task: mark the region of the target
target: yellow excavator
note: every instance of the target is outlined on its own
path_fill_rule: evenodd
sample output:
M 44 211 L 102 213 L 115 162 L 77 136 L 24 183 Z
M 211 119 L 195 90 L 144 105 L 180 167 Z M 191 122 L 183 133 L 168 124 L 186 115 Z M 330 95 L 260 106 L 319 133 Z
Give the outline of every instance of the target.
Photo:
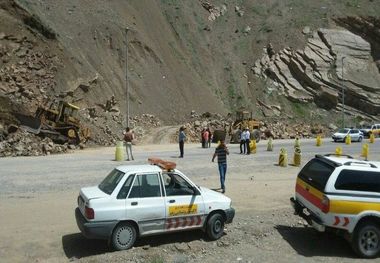
M 13 113 L 20 122 L 20 127 L 32 133 L 37 134 L 43 137 L 48 137 L 57 143 L 63 143 L 78 144 L 87 141 L 90 137 L 90 129 L 82 126 L 78 117 L 77 118 L 79 107 L 76 106 L 68 102 L 60 100 L 61 101 L 51 103 L 48 107 L 44 106 L 39 106 L 36 111 L 34 116 L 29 116 L 17 113 Z M 16 130 L 19 127 L 15 126 Z
M 234 123 L 230 126 L 229 134 L 231 138 L 229 143 L 239 143 L 240 141 L 240 137 L 241 133 L 244 129 L 248 128 L 250 132 L 250 139 L 259 142 L 261 137 L 260 128 L 260 121 L 256 120 L 252 117 L 252 112 L 250 112 L 246 110 L 238 110 L 240 111 L 236 111 L 236 115 Z

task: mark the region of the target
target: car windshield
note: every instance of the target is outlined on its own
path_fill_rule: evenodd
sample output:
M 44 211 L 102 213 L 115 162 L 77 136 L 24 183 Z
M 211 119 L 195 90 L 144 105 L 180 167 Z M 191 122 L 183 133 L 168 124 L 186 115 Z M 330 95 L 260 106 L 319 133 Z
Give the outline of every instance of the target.
M 348 133 L 349 131 L 349 129 L 340 129 L 339 128 L 338 133 Z
M 111 195 L 114 190 L 124 175 L 124 173 L 116 169 L 115 169 L 111 171 L 107 176 L 99 185 L 99 189 L 105 193 Z

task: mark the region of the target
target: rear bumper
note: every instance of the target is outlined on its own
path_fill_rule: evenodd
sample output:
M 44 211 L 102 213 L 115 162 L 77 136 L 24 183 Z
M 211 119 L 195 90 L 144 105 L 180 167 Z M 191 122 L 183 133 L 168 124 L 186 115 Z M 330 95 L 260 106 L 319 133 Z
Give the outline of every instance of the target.
M 314 214 L 294 198 L 293 197 L 289 199 L 292 206 L 294 209 L 294 214 L 299 216 L 306 220 L 309 225 L 310 225 L 318 231 L 320 232 L 324 232 L 326 227 L 325 226 L 323 222 L 318 216 Z M 305 211 L 306 209 L 307 213 Z
M 232 223 L 233 219 L 235 215 L 235 209 L 231 207 L 231 208 L 225 210 L 226 218 L 226 222 L 225 222 L 226 224 L 231 223 Z
M 75 214 L 76 220 L 78 227 L 82 233 L 86 238 L 93 239 L 108 239 L 112 234 L 112 232 L 114 228 L 118 222 L 116 221 L 91 222 L 87 221 L 78 208 L 75 209 Z

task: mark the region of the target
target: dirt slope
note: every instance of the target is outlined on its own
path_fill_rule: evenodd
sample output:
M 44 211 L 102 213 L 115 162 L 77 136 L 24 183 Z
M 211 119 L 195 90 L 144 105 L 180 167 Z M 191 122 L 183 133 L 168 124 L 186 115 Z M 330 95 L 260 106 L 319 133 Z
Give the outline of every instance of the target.
M 6 53 L 13 59 L 0 63 L 2 73 L 8 68 L 18 71 L 24 58 L 9 50 L 10 42 L 20 42 L 23 38 L 34 43 L 28 54 L 36 54 L 40 68 L 27 71 L 26 76 L 32 76 L 32 81 L 25 78 L 21 89 L 17 85 L 17 80 L 6 82 L 2 74 L 0 95 L 5 96 L 18 105 L 24 105 L 31 113 L 37 103 L 54 98 L 62 98 L 75 103 L 81 107 L 84 120 L 95 127 L 109 126 L 112 132 L 118 133 L 125 124 L 126 100 L 125 74 L 125 50 L 128 41 L 128 79 L 131 102 L 131 116 L 143 113 L 154 113 L 167 124 L 177 124 L 188 118 L 191 110 L 217 112 L 224 114 L 242 106 L 253 109 L 257 118 L 263 118 L 262 112 L 257 110 L 257 99 L 270 104 L 278 104 L 289 115 L 307 119 L 310 115 L 301 111 L 313 111 L 316 106 L 312 101 L 309 105 L 299 105 L 271 92 L 266 82 L 252 74 L 251 68 L 256 60 L 262 56 L 263 48 L 270 42 L 277 51 L 288 46 L 301 49 L 307 41 L 301 30 L 307 25 L 313 30 L 322 27 L 336 27 L 336 18 L 360 15 L 377 17 L 380 12 L 378 1 L 364 0 L 328 1 L 296 0 L 291 1 L 271 0 L 220 1 L 194 1 L 152 0 L 129 1 L 75 0 L 57 1 L 3 0 L 0 4 L 0 33 L 5 35 L 0 40 L 1 45 L 7 47 Z M 87 116 L 91 108 L 102 111 L 102 107 L 113 94 L 117 102 L 117 117 L 109 116 L 104 122 L 92 123 Z M 41 76 L 36 72 L 42 69 L 46 73 Z M 33 94 L 25 93 L 26 85 Z M 125 27 L 130 29 L 126 40 Z M 350 21 L 341 24 L 349 28 Z M 17 73 L 12 72 L 11 79 L 17 77 Z M 43 78 L 50 81 L 33 81 Z M 373 56 L 378 57 L 375 49 Z

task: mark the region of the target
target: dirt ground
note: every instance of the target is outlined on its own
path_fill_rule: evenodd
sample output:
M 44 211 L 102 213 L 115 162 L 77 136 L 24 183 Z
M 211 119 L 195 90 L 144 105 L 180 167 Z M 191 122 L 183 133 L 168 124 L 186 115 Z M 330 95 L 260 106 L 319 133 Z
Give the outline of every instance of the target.
M 178 148 L 176 144 L 135 146 L 135 162 L 114 162 L 114 148 L 87 149 L 68 154 L 36 157 L 0 158 L 0 262 L 66 262 L 70 261 L 89 262 L 322 262 L 359 262 L 349 245 L 344 239 L 330 234 L 321 234 L 306 226 L 304 221 L 292 214 L 289 199 L 294 193 L 295 178 L 300 168 L 291 166 L 284 168 L 276 166 L 280 146 L 288 149 L 289 159 L 292 158 L 293 141 L 285 140 L 275 144 L 275 152 L 266 152 L 266 142 L 259 142 L 257 154 L 239 155 L 238 145 L 229 145 L 230 151 L 227 176 L 226 193 L 232 200 L 236 215 L 233 223 L 226 226 L 225 234 L 220 240 L 212 242 L 206 239 L 201 231 L 187 232 L 143 238 L 137 241 L 135 247 L 128 251 L 114 252 L 109 249 L 106 242 L 86 239 L 81 235 L 76 225 L 74 214 L 78 192 L 81 187 L 98 184 L 114 166 L 122 164 L 145 164 L 149 155 L 176 161 L 178 168 L 198 184 L 214 189 L 219 187 L 216 163 L 211 162 L 213 148 L 203 149 L 197 144 L 185 144 L 185 159 L 178 159 Z M 344 152 L 356 156 L 360 154 L 361 143 L 349 145 L 325 142 L 322 147 L 315 147 L 313 140 L 302 141 L 303 163 L 317 152 L 325 153 L 330 152 L 337 146 L 342 146 Z M 379 141 L 370 147 L 370 157 L 379 160 Z

